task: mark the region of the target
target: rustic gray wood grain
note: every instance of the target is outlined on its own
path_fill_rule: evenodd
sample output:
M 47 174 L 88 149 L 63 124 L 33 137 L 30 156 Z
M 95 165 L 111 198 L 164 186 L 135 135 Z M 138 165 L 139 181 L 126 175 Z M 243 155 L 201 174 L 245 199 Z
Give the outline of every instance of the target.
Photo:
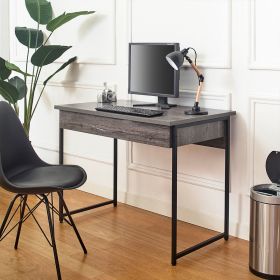
M 99 116 L 94 116 L 86 114 L 73 112 L 61 111 L 60 114 L 60 127 L 66 129 L 109 137 L 152 145 L 164 147 L 171 147 L 171 141 L 170 128 L 166 126 L 162 126 L 153 124 L 144 123 L 127 120 L 120 120 L 112 118 L 108 118 Z
M 236 115 L 234 111 L 215 110 L 209 109 L 209 114 L 200 116 L 188 116 L 183 113 L 190 107 L 179 106 L 168 110 L 164 110 L 164 116 L 149 118 L 109 113 L 97 111 L 94 109 L 101 104 L 90 102 L 92 103 L 85 103 L 55 106 L 56 109 L 60 110 L 60 127 L 66 129 L 93 134 L 152 145 L 170 148 L 173 145 L 171 131 L 174 126 L 177 130 L 177 145 L 181 146 L 189 144 L 196 144 L 220 148 L 224 148 L 223 138 L 224 134 L 224 124 L 222 119 L 228 118 L 233 115 Z M 118 101 L 116 105 L 127 106 L 132 106 L 132 101 Z
M 206 141 L 223 137 L 224 135 L 224 126 L 223 121 L 216 121 L 218 122 L 213 122 L 201 124 L 196 125 L 187 127 L 179 128 L 177 130 L 177 145 L 180 146 L 197 143 Z

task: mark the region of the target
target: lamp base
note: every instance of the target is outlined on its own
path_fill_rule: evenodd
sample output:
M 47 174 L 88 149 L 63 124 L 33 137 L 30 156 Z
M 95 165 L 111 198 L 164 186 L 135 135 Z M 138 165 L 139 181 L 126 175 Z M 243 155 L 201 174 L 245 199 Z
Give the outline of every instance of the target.
M 196 102 L 195 103 L 191 110 L 190 110 L 183 112 L 187 115 L 207 115 L 208 113 L 208 111 L 203 110 L 202 111 L 198 105 L 200 103 Z
M 188 111 L 183 112 L 187 115 L 207 115 L 208 113 L 208 111 L 199 111 L 197 112 L 195 111 L 190 110 Z

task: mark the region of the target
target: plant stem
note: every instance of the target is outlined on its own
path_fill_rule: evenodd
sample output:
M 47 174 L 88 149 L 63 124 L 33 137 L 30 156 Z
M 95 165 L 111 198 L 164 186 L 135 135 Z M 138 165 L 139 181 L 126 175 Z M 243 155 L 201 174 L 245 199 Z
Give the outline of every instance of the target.
M 30 117 L 30 121 L 31 121 L 34 114 L 41 98 L 46 86 L 47 85 L 44 85 L 37 100 L 37 101 L 33 110 Z M 52 31 L 49 36 L 47 38 L 44 44 L 42 45 L 45 46 L 51 37 L 53 33 Z M 38 78 L 39 79 L 40 74 L 42 69 L 42 68 L 41 66 L 40 72 Z M 32 105 L 33 103 L 34 97 L 34 93 L 33 95 L 33 96 Z M 38 81 L 34 83 L 38 84 L 37 83 Z M 35 86 L 36 88 L 36 85 Z
M 27 95 L 25 95 L 24 100 L 24 124 L 26 121 L 27 105 Z M 26 71 L 25 71 L 27 74 L 28 69 L 29 55 L 30 49 L 28 45 L 28 48 L 26 60 Z M 26 87 L 27 87 L 27 76 L 25 75 L 24 79 Z
M 18 117 L 19 115 L 19 108 L 16 102 L 15 104 L 13 104 L 14 109 L 17 115 Z
M 47 38 L 43 45 L 44 47 L 46 44 L 49 40 L 53 33 L 52 31 L 49 36 Z
M 36 77 L 34 83 L 33 92 L 32 90 L 31 100 L 30 115 L 29 114 L 30 118 L 30 122 L 31 120 L 31 119 L 33 108 L 34 97 L 37 85 L 40 75 L 42 68 L 43 67 L 38 67 L 37 70 Z
M 26 123 L 28 132 L 29 132 L 31 119 L 32 112 L 33 106 L 34 95 L 35 93 L 37 84 L 40 74 L 42 68 L 38 67 L 36 72 L 34 81 L 32 86 L 31 87 L 29 99 L 27 114 L 26 119 Z
M 46 86 L 47 85 L 44 85 L 37 100 L 36 104 L 31 115 L 31 119 L 29 120 L 32 120 L 32 118 L 35 112 L 39 102 L 43 93 Z
M 33 105 L 36 88 L 39 78 L 41 73 L 42 67 L 37 67 L 35 78 L 34 79 L 35 70 L 35 66 L 33 66 L 32 77 L 29 94 L 28 107 L 27 104 L 27 97 L 25 97 L 25 106 L 24 121 L 24 125 L 27 136 L 28 134 L 29 136 L 30 124 L 33 116 L 46 86 L 44 84 L 33 110 Z M 49 40 L 53 33 L 54 32 L 51 32 L 44 43 L 43 46 L 47 45 L 46 44 Z M 38 22 L 37 28 L 37 32 L 36 43 L 38 40 L 39 24 Z M 26 65 L 26 69 L 27 69 L 29 53 L 29 47 L 28 50 Z M 25 84 L 26 82 L 26 76 L 25 78 Z M 37 47 L 35 51 L 36 53 L 37 49 Z
M 29 94 L 28 106 L 25 112 L 24 122 L 25 128 L 27 135 L 29 135 L 30 125 L 32 108 L 33 104 L 33 96 L 36 88 L 36 76 L 35 79 L 34 80 L 35 69 L 35 65 L 33 65 L 32 77 Z M 37 45 L 39 34 L 39 29 L 40 25 L 38 21 L 37 28 L 36 41 L 36 45 Z M 37 76 L 38 71 L 39 67 L 37 69 L 36 75 Z M 35 50 L 36 53 L 37 49 L 37 47 Z M 28 61 L 27 59 L 27 63 L 28 65 Z
M 30 88 L 29 99 L 28 105 L 27 118 L 30 114 L 30 112 L 32 109 L 31 110 L 32 104 L 32 97 L 35 86 L 36 79 L 39 67 L 38 67 L 35 75 L 35 66 L 33 67 L 33 71 L 34 75 L 33 73 L 32 83 Z

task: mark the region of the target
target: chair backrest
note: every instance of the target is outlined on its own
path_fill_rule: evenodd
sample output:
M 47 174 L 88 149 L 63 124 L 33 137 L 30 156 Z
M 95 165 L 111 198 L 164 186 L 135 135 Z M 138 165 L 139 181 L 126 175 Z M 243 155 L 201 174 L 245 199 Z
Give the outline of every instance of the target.
M 38 165 L 42 165 L 42 162 L 35 152 L 25 132 L 19 119 L 10 105 L 6 102 L 1 101 L 0 104 L 0 168 L 4 174 L 0 174 L 0 180 L 1 184 L 5 183 L 5 179 L 10 178 L 16 174 L 23 171 Z

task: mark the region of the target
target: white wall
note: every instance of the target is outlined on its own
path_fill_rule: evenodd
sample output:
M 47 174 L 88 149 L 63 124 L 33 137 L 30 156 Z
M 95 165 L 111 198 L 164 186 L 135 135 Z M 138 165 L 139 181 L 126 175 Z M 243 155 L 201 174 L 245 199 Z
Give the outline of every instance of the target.
M 10 33 L 9 26 L 9 1 L 7 0 L 3 0 L 5 1 L 0 1 L 0 56 L 6 59 L 10 58 L 9 57 L 9 37 Z
M 51 39 L 51 43 L 74 44 L 72 52 L 79 56 L 78 64 L 56 77 L 48 88 L 40 105 L 32 126 L 31 138 L 38 151 L 47 161 L 58 162 L 58 113 L 52 108 L 56 104 L 83 102 L 96 100 L 97 93 L 102 89 L 102 83 L 106 81 L 117 90 L 119 98 L 129 98 L 127 94 L 127 46 L 130 41 L 180 42 L 182 47 L 192 46 L 197 49 L 199 56 L 199 63 L 203 68 L 206 80 L 201 102 L 204 106 L 216 108 L 231 108 L 237 111 L 237 115 L 232 124 L 232 142 L 230 220 L 231 234 L 248 239 L 249 201 L 249 188 L 254 184 L 268 182 L 264 167 L 266 157 L 271 150 L 279 149 L 280 93 L 279 79 L 280 61 L 279 0 L 125 0 L 121 1 L 113 0 L 53 0 L 54 11 L 57 15 L 67 7 L 67 11 L 92 9 L 98 12 L 90 18 L 82 18 L 68 25 Z M 221 150 L 191 145 L 179 149 L 179 216 L 182 220 L 222 231 L 223 219 L 223 176 L 224 152 Z M 171 205 L 170 150 L 120 141 L 119 164 L 120 168 L 119 197 L 121 201 L 165 215 L 170 215 Z M 73 132 L 66 132 L 66 163 L 76 163 L 85 167 L 89 174 L 89 179 L 83 190 L 108 197 L 112 194 L 112 140 Z M 180 104 L 192 104 L 197 82 L 194 74 L 188 67 L 181 72 L 181 98 L 176 102 Z M 15 25 L 23 26 L 33 24 L 27 17 L 22 0 L 10 1 L 11 9 L 11 34 Z M 11 37 L 11 60 L 19 64 L 23 62 L 24 52 Z M 0 14 L 1 24 L 0 37 L 7 24 Z M 46 75 L 60 65 L 58 63 L 46 71 Z M 7 10 L 0 9 L 0 13 L 5 15 Z

